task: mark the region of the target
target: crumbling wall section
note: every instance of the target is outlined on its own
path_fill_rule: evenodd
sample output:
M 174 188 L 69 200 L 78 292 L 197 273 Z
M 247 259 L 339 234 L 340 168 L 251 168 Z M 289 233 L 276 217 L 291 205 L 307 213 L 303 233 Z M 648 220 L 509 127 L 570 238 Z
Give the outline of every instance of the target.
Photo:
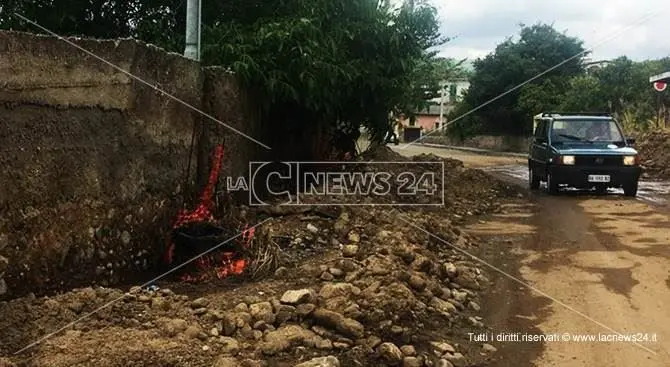
M 222 119 L 248 123 L 249 118 L 229 115 L 245 111 L 235 99 L 237 87 L 229 75 L 222 81 L 209 81 L 223 87 L 204 89 L 204 73 L 198 63 L 133 40 L 69 40 L 96 55 L 92 56 L 57 38 L 17 32 L 0 31 L 0 166 L 0 255 L 3 259 L 4 275 L 0 273 L 0 298 L 16 296 L 30 292 L 38 293 L 94 283 L 106 285 L 147 278 L 152 267 L 160 257 L 169 223 L 184 200 L 184 187 L 195 189 L 197 159 L 191 157 L 190 176 L 186 177 L 193 133 L 206 127 L 199 113 L 205 100 L 223 101 L 229 108 L 215 110 Z M 207 136 L 197 136 L 195 151 L 225 139 L 232 132 L 215 130 Z M 192 107 L 187 107 L 156 90 L 152 86 L 167 92 Z M 227 157 L 230 166 L 240 167 L 247 163 L 230 162 L 231 155 Z M 147 84 L 130 77 L 124 71 L 138 77 Z M 205 96 L 220 91 L 222 96 Z M 241 151 L 246 143 L 239 141 Z M 105 62 L 118 66 L 122 72 Z

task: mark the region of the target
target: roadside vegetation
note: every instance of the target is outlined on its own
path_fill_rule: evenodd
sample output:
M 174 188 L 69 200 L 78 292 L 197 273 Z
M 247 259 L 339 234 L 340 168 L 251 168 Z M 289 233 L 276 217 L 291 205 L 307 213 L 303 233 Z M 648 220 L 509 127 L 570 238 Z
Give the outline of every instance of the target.
M 306 149 L 298 154 L 322 159 L 336 151 L 351 151 L 362 125 L 374 142 L 381 142 L 389 128 L 389 112 L 402 113 L 408 116 L 425 105 L 427 100 L 438 95 L 439 81 L 459 63 L 454 60 L 439 58 L 434 50 L 449 40 L 439 35 L 436 9 L 425 0 L 408 0 L 394 7 L 388 0 L 286 0 L 282 1 L 235 0 L 231 1 L 202 1 L 202 62 L 206 65 L 218 65 L 230 68 L 253 95 L 259 109 L 267 136 L 273 146 L 298 136 L 304 144 L 292 144 Z M 0 8 L 0 28 L 20 30 L 39 33 L 43 31 L 13 16 L 15 12 L 60 35 L 105 38 L 132 37 L 181 54 L 184 49 L 186 0 L 155 1 L 151 0 L 73 2 L 64 0 L 38 0 L 31 2 L 8 0 Z
M 465 93 L 462 101 L 448 117 L 449 121 L 454 121 L 445 132 L 450 135 L 465 137 L 481 134 L 523 136 L 529 135 L 532 127 L 532 116 L 544 111 L 593 112 L 609 112 L 619 119 L 628 133 L 637 133 L 664 129 L 663 119 L 658 113 L 658 105 L 670 106 L 670 92 L 657 93 L 649 82 L 649 77 L 670 70 L 670 57 L 661 59 L 636 62 L 624 56 L 617 58 L 600 68 L 587 68 L 586 59 L 589 55 L 582 40 L 567 35 L 546 24 L 536 24 L 529 26 L 522 25 L 518 37 L 507 39 L 486 57 L 475 61 L 469 89 Z M 529 79 L 533 80 L 518 87 Z

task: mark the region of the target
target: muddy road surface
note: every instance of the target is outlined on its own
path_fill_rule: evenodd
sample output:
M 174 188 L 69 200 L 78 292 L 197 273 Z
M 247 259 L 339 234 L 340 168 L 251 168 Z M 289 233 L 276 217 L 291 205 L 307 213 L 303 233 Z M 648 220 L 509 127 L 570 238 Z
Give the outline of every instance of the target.
M 499 351 L 494 366 L 670 366 L 670 209 L 668 205 L 668 184 L 660 182 L 641 183 L 640 195 L 636 198 L 627 198 L 615 191 L 602 195 L 574 192 L 568 192 L 558 196 L 549 196 L 541 190 L 532 194 L 527 204 L 509 206 L 503 213 L 487 216 L 467 225 L 468 230 L 492 243 L 485 259 L 489 268 L 497 272 L 495 285 L 488 294 L 487 311 L 491 334 L 471 336 L 488 339 Z M 406 155 L 429 153 L 462 160 L 466 166 L 481 168 L 511 182 L 527 186 L 525 159 L 521 157 L 484 155 L 445 149 L 401 145 L 393 149 Z

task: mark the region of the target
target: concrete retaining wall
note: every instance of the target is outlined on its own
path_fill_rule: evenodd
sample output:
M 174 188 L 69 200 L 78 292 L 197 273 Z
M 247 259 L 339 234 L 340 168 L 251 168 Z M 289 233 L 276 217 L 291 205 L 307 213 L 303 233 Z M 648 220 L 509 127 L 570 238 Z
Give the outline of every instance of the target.
M 423 140 L 427 143 L 469 147 L 497 151 L 526 153 L 530 142 L 530 138 L 511 136 L 499 136 L 481 135 L 472 137 L 462 140 L 446 136 L 428 136 Z
M 165 233 L 181 202 L 194 126 L 197 132 L 195 152 L 200 152 L 200 159 L 193 155 L 188 187 L 193 191 L 196 180 L 196 163 L 200 162 L 199 173 L 207 175 L 209 154 L 216 143 L 225 141 L 226 153 L 223 175 L 245 175 L 248 162 L 258 151 L 255 144 L 214 123 L 192 110 L 65 42 L 56 38 L 16 32 L 0 31 L 0 164 L 0 255 L 9 260 L 4 279 L 7 297 L 32 292 L 38 293 L 91 283 L 111 284 L 144 277 L 163 251 Z M 198 63 L 134 40 L 91 40 L 71 39 L 78 45 L 126 71 L 223 121 L 231 122 L 239 129 L 252 136 L 259 132 L 259 123 L 232 76 L 220 70 L 203 70 Z

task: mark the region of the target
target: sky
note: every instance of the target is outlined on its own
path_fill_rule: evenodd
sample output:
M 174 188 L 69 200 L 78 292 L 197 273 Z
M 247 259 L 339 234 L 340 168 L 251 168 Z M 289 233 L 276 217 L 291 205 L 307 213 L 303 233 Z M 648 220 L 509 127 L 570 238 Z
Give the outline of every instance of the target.
M 594 48 L 590 58 L 597 60 L 609 59 L 624 55 L 636 61 L 670 56 L 670 1 L 665 0 L 468 0 L 431 0 L 439 12 L 442 36 L 456 38 L 440 47 L 441 56 L 474 59 L 485 56 L 507 37 L 519 35 L 519 23 L 530 25 L 540 22 L 554 25 L 556 29 L 583 40 L 587 49 Z

